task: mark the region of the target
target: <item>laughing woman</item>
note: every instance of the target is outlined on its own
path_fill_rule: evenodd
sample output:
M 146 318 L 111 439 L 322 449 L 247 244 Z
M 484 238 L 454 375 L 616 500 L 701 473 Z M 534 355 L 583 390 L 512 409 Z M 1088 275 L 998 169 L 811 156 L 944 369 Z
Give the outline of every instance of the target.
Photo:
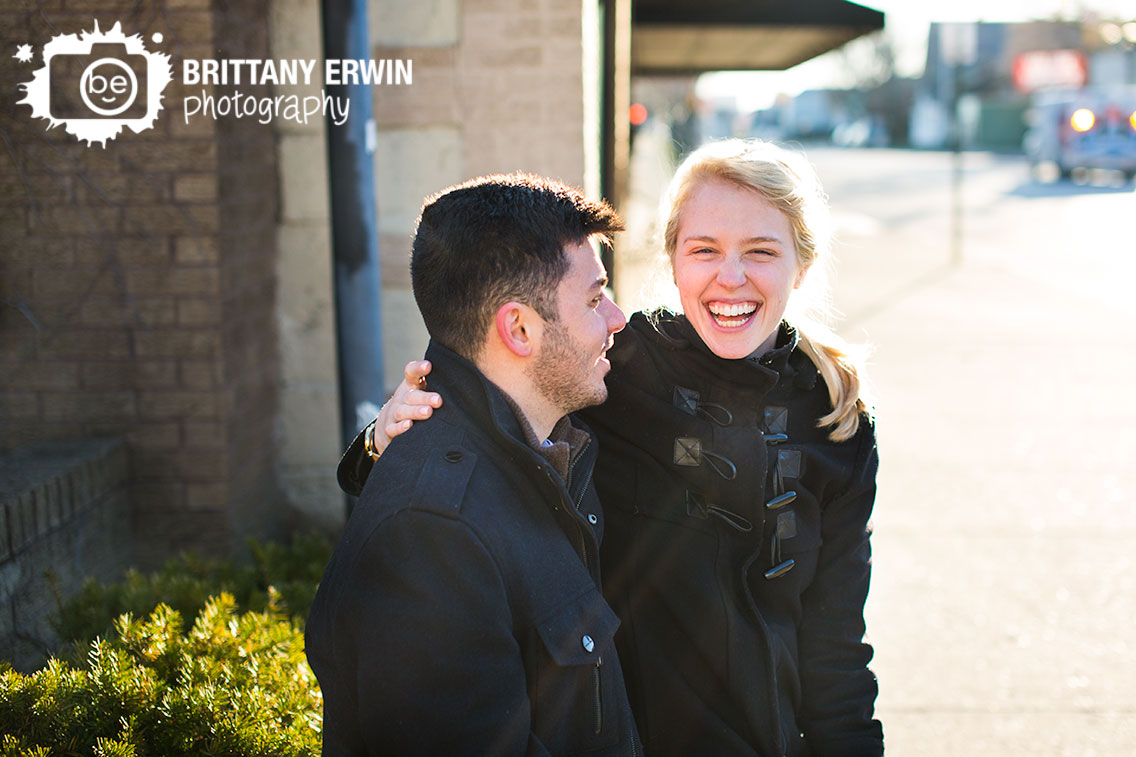
M 602 557 L 605 594 L 623 621 L 618 639 L 636 718 L 648 755 L 877 755 L 883 752 L 882 728 L 873 716 L 877 687 L 864 634 L 863 609 L 870 581 L 869 518 L 874 500 L 877 457 L 873 424 L 862 392 L 863 373 L 851 349 L 802 307 L 802 283 L 821 268 L 828 208 L 814 174 L 802 157 L 768 143 L 733 140 L 704 146 L 679 166 L 663 206 L 664 243 L 682 303 L 682 315 L 663 310 L 635 314 L 610 351 L 609 400 L 580 414 L 599 436 L 601 448 L 595 483 L 607 515 Z M 392 437 L 428 414 L 438 397 L 403 384 L 376 423 Z M 340 469 L 348 489 L 360 484 L 370 467 L 354 446 Z M 411 365 L 407 380 L 423 375 L 427 366 Z

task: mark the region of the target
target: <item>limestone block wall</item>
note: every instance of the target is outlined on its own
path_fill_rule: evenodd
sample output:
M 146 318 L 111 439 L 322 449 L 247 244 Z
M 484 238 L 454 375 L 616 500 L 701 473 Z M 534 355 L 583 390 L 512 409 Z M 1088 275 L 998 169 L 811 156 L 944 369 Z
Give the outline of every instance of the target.
M 380 241 L 386 391 L 394 388 L 407 361 L 421 357 L 428 338 L 410 291 L 408 260 L 413 229 L 423 198 L 449 185 L 483 173 L 524 170 L 555 176 L 598 194 L 599 46 L 597 4 L 592 0 L 561 2 L 554 0 L 371 0 L 368 11 L 374 59 L 412 60 L 413 80 L 407 85 L 377 85 L 373 91 L 377 137 L 374 154 Z M 280 344 L 279 413 L 277 424 L 279 481 L 289 506 L 306 520 L 332 530 L 342 524 L 345 510 L 332 474 L 340 451 L 326 150 L 324 121 L 306 124 L 276 122 L 280 203 L 277 225 L 277 319 Z M 318 5 L 304 0 L 272 0 L 270 7 L 270 48 L 273 58 L 318 58 L 322 53 Z
M 321 118 L 302 124 L 287 119 L 274 122 L 276 132 L 280 202 L 276 226 L 277 248 L 276 275 L 278 286 L 276 317 L 280 343 L 279 408 L 277 423 L 279 485 L 290 508 L 307 524 L 332 532 L 342 526 L 346 513 L 344 496 L 336 484 L 334 472 L 340 453 L 339 411 L 326 135 L 326 122 Z M 271 0 L 269 22 L 271 57 L 278 59 L 319 60 L 323 55 L 319 4 L 304 0 Z M 319 95 L 321 82 L 314 81 L 307 86 L 281 87 L 280 94 Z
M 523 170 L 550 176 L 597 193 L 598 187 L 598 25 L 595 0 L 371 0 L 370 11 L 374 58 L 413 59 L 413 84 L 400 87 L 376 87 L 374 96 L 379 145 L 375 153 L 382 269 L 386 380 L 389 388 L 398 383 L 404 362 L 421 357 L 428 339 L 410 292 L 408 261 L 414 222 L 424 197 L 454 183 L 482 174 Z

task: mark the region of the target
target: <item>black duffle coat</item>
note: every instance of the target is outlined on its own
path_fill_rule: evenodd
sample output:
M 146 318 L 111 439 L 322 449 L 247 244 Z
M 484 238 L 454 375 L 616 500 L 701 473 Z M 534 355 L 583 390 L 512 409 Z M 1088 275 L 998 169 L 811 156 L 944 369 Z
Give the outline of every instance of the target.
M 445 398 L 433 421 L 418 425 L 395 441 L 373 468 L 357 438 L 340 467 L 340 483 L 351 493 L 361 493 L 314 600 L 306 628 L 306 653 L 324 694 L 324 755 L 633 755 L 641 753 L 613 637 L 620 622 L 600 593 L 598 548 L 604 523 L 591 481 L 597 445 L 589 440 L 574 458 L 566 480 L 527 443 L 523 427 L 504 395 L 467 360 L 432 342 L 426 356 L 435 364 L 430 386 Z
M 810 359 L 798 348 L 796 331 L 783 322 L 776 347 L 762 357 L 727 361 L 712 354 L 683 316 L 662 312 L 634 315 L 610 352 L 609 399 L 604 405 L 580 413 L 601 440 L 595 481 L 608 518 L 602 554 L 605 594 L 623 622 L 617 639 L 640 732 L 648 755 L 882 755 L 882 729 L 872 715 L 878 686 L 868 665 L 872 652 L 864 640 L 863 610 L 869 584 L 869 518 L 874 500 L 877 456 L 873 425 L 864 417 L 854 438 L 835 444 L 816 420 L 831 410 L 826 385 Z

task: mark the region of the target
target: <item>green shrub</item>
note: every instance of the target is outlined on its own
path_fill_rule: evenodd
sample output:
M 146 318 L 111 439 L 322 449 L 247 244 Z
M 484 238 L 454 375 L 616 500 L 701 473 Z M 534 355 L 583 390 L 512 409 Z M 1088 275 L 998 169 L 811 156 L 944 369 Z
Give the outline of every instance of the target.
M 148 615 L 160 604 L 169 605 L 191 624 L 210 597 L 225 591 L 234 596 L 239 610 L 259 612 L 268 608 L 270 586 L 276 590 L 278 607 L 302 627 L 319 581 L 332 551 L 330 543 L 321 536 L 310 534 L 295 536 L 290 546 L 249 542 L 251 561 L 245 562 L 206 560 L 190 553 L 171 560 L 158 572 L 146 575 L 131 570 L 121 583 L 105 584 L 89 579 L 75 596 L 60 604 L 53 626 L 61 639 L 72 641 L 83 651 L 94 638 L 108 636 L 117 617 L 126 613 L 139 617 Z
M 42 670 L 24 676 L 0 661 L 0 757 L 155 757 L 201 755 L 240 757 L 314 755 L 320 751 L 322 701 L 316 680 L 304 657 L 302 627 L 332 548 L 320 535 L 297 536 L 289 546 L 250 542 L 251 560 L 242 563 L 206 560 L 190 554 L 177 557 L 154 574 L 129 573 L 121 583 L 104 584 L 88 580 L 77 595 L 59 605 L 54 629 L 72 644 Z
M 304 657 L 302 631 L 283 611 L 276 591 L 268 590 L 265 610 L 240 614 L 234 596 L 224 593 L 207 601 L 188 632 L 184 632 L 181 613 L 162 603 L 143 621 L 126 614 L 115 621 L 113 636 L 91 642 L 85 664 L 73 666 L 57 658 L 32 675 L 22 675 L 0 664 L 0 757 L 34 757 L 84 755 L 131 757 L 194 755 L 237 757 L 312 755 L 320 753 L 321 699 L 315 678 Z

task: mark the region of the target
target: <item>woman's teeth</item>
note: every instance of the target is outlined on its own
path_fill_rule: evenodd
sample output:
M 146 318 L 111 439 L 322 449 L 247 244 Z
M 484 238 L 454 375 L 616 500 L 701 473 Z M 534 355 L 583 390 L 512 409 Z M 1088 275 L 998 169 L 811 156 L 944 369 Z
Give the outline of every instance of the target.
M 757 309 L 757 303 L 750 302 L 736 304 L 714 303 L 707 306 L 709 311 L 718 325 L 729 328 L 739 327 L 745 324 L 749 318 Z

